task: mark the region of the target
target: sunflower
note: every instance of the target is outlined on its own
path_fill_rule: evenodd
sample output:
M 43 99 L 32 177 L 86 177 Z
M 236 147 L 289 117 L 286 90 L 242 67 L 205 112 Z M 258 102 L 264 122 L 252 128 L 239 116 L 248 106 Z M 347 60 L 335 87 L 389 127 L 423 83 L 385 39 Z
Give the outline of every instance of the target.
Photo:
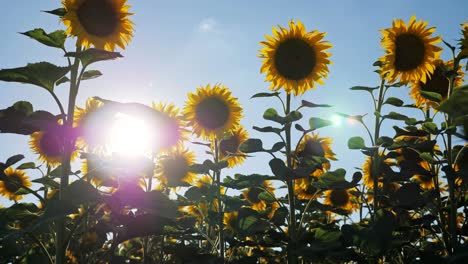
M 374 185 L 374 183 L 373 179 L 371 175 L 373 159 L 373 157 L 371 157 L 367 156 L 363 165 L 362 164 L 363 180 L 363 184 L 369 189 L 373 189 Z M 381 160 L 381 156 L 384 154 L 381 151 L 379 154 L 379 159 L 380 161 L 386 163 L 384 164 L 391 165 L 395 163 L 390 159 Z M 378 187 L 382 187 L 383 185 L 383 181 L 384 173 L 383 175 L 382 171 L 378 177 Z M 379 166 L 380 169 L 383 166 Z
M 228 133 L 224 137 L 219 143 L 220 159 L 225 159 L 228 163 L 228 167 L 231 168 L 244 162 L 245 158 L 244 154 L 240 150 L 239 152 L 239 147 L 242 143 L 248 139 L 248 132 L 241 126 L 239 126 L 232 131 Z
M 244 199 L 248 201 L 252 204 L 251 208 L 257 211 L 264 211 L 268 209 L 268 205 L 266 201 L 262 200 L 258 197 L 262 192 L 266 192 L 266 191 L 272 194 L 273 194 L 275 189 L 272 185 L 270 181 L 266 180 L 258 186 L 254 186 L 250 187 L 242 192 Z
M 181 146 L 179 146 L 175 149 L 170 151 L 168 154 L 161 157 L 158 165 L 155 172 L 160 181 L 169 187 L 173 187 L 182 186 L 194 181 L 195 174 L 192 172 L 190 172 L 190 166 L 194 164 L 195 158 L 195 154 L 186 149 Z
M 333 46 L 326 41 L 322 40 L 327 33 L 321 33 L 316 30 L 307 33 L 305 27 L 298 19 L 296 24 L 292 19 L 289 23 L 289 30 L 280 26 L 279 29 L 273 27 L 272 30 L 274 37 L 266 36 L 267 41 L 259 42 L 264 47 L 260 51 L 259 57 L 263 59 L 263 64 L 261 68 L 261 73 L 267 73 L 265 80 L 271 82 L 270 89 L 276 91 L 282 88 L 289 94 L 293 92 L 295 96 L 304 94 L 309 89 L 315 89 L 315 83 L 323 84 L 323 78 L 327 78 L 328 71 L 328 65 L 331 64 L 329 58 L 331 54 L 325 51 Z
M 185 128 L 184 129 L 185 125 L 179 113 L 179 109 L 173 104 L 159 103 L 152 102 L 152 108 L 163 114 L 163 120 L 157 124 L 157 131 L 161 131 L 158 136 L 158 147 L 163 150 L 167 150 L 172 147 L 177 145 L 183 141 L 188 139 L 188 132 Z
M 466 55 L 464 56 L 468 56 L 468 21 L 462 24 L 461 23 L 462 29 L 462 33 L 463 37 L 460 42 L 460 44 L 462 51 L 460 51 Z M 467 63 L 467 67 L 468 69 L 468 65 Z
M 86 151 L 101 154 L 106 152 L 106 142 L 107 144 L 111 128 L 109 125 L 109 120 L 113 119 L 114 113 L 106 112 L 103 106 L 105 105 L 100 101 L 93 98 L 88 98 L 86 102 L 85 108 L 83 108 L 76 106 L 74 116 L 74 126 L 78 129 L 80 136 L 77 142 L 78 146 Z
M 97 187 L 103 187 L 101 186 L 109 187 L 118 188 L 118 179 L 114 176 L 111 168 L 105 168 L 104 163 L 94 158 L 88 158 L 82 162 L 81 171 L 84 176 L 90 179 L 91 183 Z
M 238 229 L 238 211 L 234 211 L 232 212 L 224 213 L 223 222 L 226 230 L 231 233 L 233 234 L 237 233 Z
M 331 150 L 332 138 L 323 137 L 325 138 L 319 137 L 319 134 L 313 133 L 311 135 L 307 135 L 301 140 L 296 149 L 295 153 L 296 157 L 301 158 L 306 158 L 319 157 L 324 158 L 330 160 L 336 160 L 335 153 Z M 325 170 L 330 170 L 330 162 L 326 162 L 321 164 L 321 168 L 315 170 L 312 174 L 312 176 L 319 177 L 323 174 Z
M 300 200 L 309 200 L 313 198 L 316 194 L 318 190 L 310 184 L 312 180 L 309 178 L 299 178 L 301 179 L 296 179 L 294 182 L 294 192 Z
M 417 174 L 412 177 L 415 179 L 419 182 L 419 184 L 423 189 L 428 190 L 434 189 L 435 187 L 434 181 L 432 176 L 428 174 Z M 430 170 L 430 166 L 428 162 L 426 161 L 420 161 L 418 164 L 425 170 L 429 172 Z M 437 177 L 437 175 L 434 176 Z
M 324 192 L 325 197 L 324 202 L 324 204 L 330 205 L 335 207 L 338 208 L 344 209 L 352 212 L 353 211 L 358 208 L 358 205 L 352 202 L 352 195 L 349 190 L 344 190 L 340 189 L 342 190 L 328 190 Z
M 434 60 L 438 58 L 442 49 L 434 45 L 442 40 L 440 36 L 432 37 L 432 33 L 435 31 L 435 27 L 427 28 L 427 22 L 420 21 L 416 21 L 415 16 L 412 16 L 407 26 L 403 20 L 397 19 L 392 22 L 392 28 L 381 30 L 382 36 L 381 44 L 387 53 L 379 59 L 384 63 L 382 70 L 383 73 L 389 72 L 386 78 L 389 82 L 395 82 L 400 76 L 400 82 L 407 83 L 413 81 L 420 81 L 425 84 L 426 81 L 435 70 Z
M 6 177 L 0 180 L 0 195 L 4 196 L 12 200 L 17 201 L 22 199 L 24 195 L 17 195 L 16 192 L 22 187 L 31 187 L 31 183 L 28 176 L 26 176 L 24 171 L 20 170 L 13 169 L 12 167 L 9 167 L 3 171 Z
M 30 139 L 29 143 L 30 147 L 34 153 L 39 154 L 39 160 L 46 163 L 51 166 L 54 167 L 58 165 L 62 162 L 65 148 L 64 143 L 64 137 L 74 137 L 73 132 L 68 132 L 64 125 L 55 124 L 50 126 L 46 129 L 42 131 L 37 131 L 30 135 Z M 78 150 L 74 146 L 71 156 L 72 162 L 78 155 Z M 70 141 L 75 142 L 74 138 L 69 138 Z
M 421 91 L 431 92 L 435 92 L 441 95 L 444 101 L 447 97 L 449 86 L 449 82 L 448 78 L 444 74 L 444 67 L 451 69 L 453 68 L 453 61 L 449 61 L 445 63 L 441 60 L 437 59 L 434 63 L 435 67 L 435 71 L 431 74 L 429 76 L 426 83 L 416 80 L 411 82 L 411 88 L 410 93 L 411 97 L 415 100 L 415 105 L 419 107 L 425 107 L 426 110 L 430 107 L 434 108 L 434 107 L 438 105 L 434 102 L 427 99 L 421 95 Z M 458 70 L 458 74 L 454 81 L 454 87 L 460 86 L 463 82 L 464 73 L 460 67 Z
M 204 139 L 211 139 L 214 137 L 222 137 L 224 133 L 228 133 L 237 127 L 242 116 L 242 109 L 237 99 L 232 96 L 228 88 L 222 85 L 217 84 L 212 87 L 209 85 L 197 88 L 196 93 L 188 93 L 188 100 L 184 109 L 183 114 L 188 123 L 193 129 L 193 133 Z
M 193 182 L 191 184 L 197 187 L 203 195 L 207 195 L 212 185 L 212 180 L 211 176 L 207 175 L 203 175 L 203 176 L 195 178 Z
M 66 33 L 77 37 L 77 45 L 89 48 L 91 45 L 98 49 L 104 49 L 109 51 L 113 51 L 116 45 L 123 49 L 128 45 L 133 34 L 133 22 L 127 17 L 133 14 L 127 12 L 130 6 L 126 5 L 126 0 L 63 0 L 63 5 L 67 12 L 61 19 L 67 27 Z

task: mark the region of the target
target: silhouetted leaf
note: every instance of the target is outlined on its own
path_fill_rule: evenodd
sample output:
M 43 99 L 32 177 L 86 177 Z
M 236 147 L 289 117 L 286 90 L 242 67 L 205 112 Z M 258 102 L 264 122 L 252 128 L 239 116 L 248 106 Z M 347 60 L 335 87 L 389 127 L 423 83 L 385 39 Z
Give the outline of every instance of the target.
M 244 153 L 249 153 L 260 152 L 264 151 L 263 146 L 261 139 L 259 139 L 249 138 L 240 145 L 239 150 Z
M 365 148 L 365 143 L 363 138 L 358 136 L 354 137 L 351 137 L 348 141 L 348 148 L 351 149 L 361 149 Z
M 200 199 L 203 195 L 198 187 L 194 186 L 192 187 L 191 187 L 185 192 L 184 196 L 188 199 L 192 201 L 196 201 L 200 200 Z
M 70 57 L 75 57 L 81 60 L 82 63 L 84 67 L 85 67 L 93 63 L 101 61 L 112 60 L 123 57 L 119 52 L 114 52 L 98 49 L 93 48 L 89 48 L 84 51 L 80 52 L 69 52 L 65 54 L 65 56 Z
M 302 114 L 298 111 L 291 111 L 284 119 L 284 123 L 291 123 L 299 120 L 303 117 Z
M 20 154 L 19 154 L 17 155 L 16 155 L 9 157 L 5 163 L 6 166 L 9 167 L 15 164 L 23 159 L 24 159 L 24 155 Z
M 384 104 L 388 104 L 399 107 L 403 105 L 403 101 L 397 98 L 393 97 L 388 97 L 390 98 L 387 98 L 385 102 L 384 103 Z
M 255 98 L 268 97 L 278 96 L 279 94 L 279 92 L 268 93 L 262 92 L 263 93 L 258 93 L 253 95 L 251 98 Z
M 310 102 L 306 100 L 302 100 L 301 106 L 306 107 L 312 108 L 319 107 L 332 107 L 331 105 L 325 104 L 316 104 L 312 102 Z
M 315 117 L 313 117 L 309 119 L 310 130 L 314 130 L 320 128 L 334 124 L 331 121 Z
M 285 129 L 283 128 L 275 128 L 270 126 L 262 127 L 261 128 L 256 126 L 253 126 L 253 129 L 261 132 L 270 132 L 274 133 L 279 134 Z
M 65 8 L 57 8 L 59 9 L 55 9 L 50 11 L 42 11 L 53 15 L 55 15 L 60 17 L 64 17 L 62 16 L 66 15 L 67 11 Z
M 269 152 L 275 152 L 279 151 L 285 147 L 285 143 L 283 142 L 279 142 L 275 143 Z
M 24 163 L 18 166 L 17 169 L 21 170 L 30 169 L 35 169 L 36 167 L 35 163 L 33 162 L 26 162 L 28 163 Z
M 350 88 L 352 90 L 357 90 L 366 91 L 370 93 L 373 93 L 371 92 L 375 90 L 380 88 L 377 86 L 378 87 L 373 87 L 359 86 L 355 86 Z
M 264 112 L 263 117 L 266 120 L 268 120 L 276 122 L 281 124 L 285 124 L 285 120 L 284 117 L 280 116 L 277 111 L 273 108 L 269 108 Z
M 274 195 L 269 192 L 262 192 L 258 195 L 258 199 L 265 201 L 268 203 L 271 203 L 276 202 L 276 199 Z
M 419 94 L 420 93 L 423 98 L 424 96 L 424 98 L 434 102 L 439 103 L 442 101 L 442 95 L 438 94 L 440 93 L 426 91 L 422 90 L 419 90 Z
M 389 119 L 396 120 L 406 121 L 408 118 L 407 116 L 396 112 L 394 112 L 393 111 L 388 114 L 382 117 Z
M 272 172 L 277 178 L 281 180 L 288 179 L 292 178 L 294 174 L 285 164 L 283 160 L 277 158 L 273 158 L 275 159 L 270 160 L 269 165 Z
M 87 80 L 96 78 L 102 76 L 102 73 L 100 71 L 96 70 L 89 70 L 84 72 L 81 78 L 81 80 Z
M 22 34 L 31 38 L 43 44 L 48 46 L 57 48 L 62 49 L 64 48 L 64 44 L 67 36 L 63 30 L 59 30 L 52 32 L 48 34 L 44 30 L 40 28 L 36 28 L 36 29 L 21 33 Z
M 456 117 L 468 115 L 468 85 L 464 85 L 458 88 L 455 88 L 450 98 L 441 103 L 439 107 L 437 107 L 438 110 L 445 113 L 449 114 L 453 117 Z

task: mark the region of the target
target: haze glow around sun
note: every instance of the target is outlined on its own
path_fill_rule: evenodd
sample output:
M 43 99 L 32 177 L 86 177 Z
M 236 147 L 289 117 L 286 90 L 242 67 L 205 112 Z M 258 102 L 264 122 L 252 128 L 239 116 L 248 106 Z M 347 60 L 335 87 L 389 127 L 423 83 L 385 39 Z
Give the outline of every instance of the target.
M 154 135 L 155 131 L 151 131 L 144 121 L 131 116 L 118 113 L 111 129 L 110 142 L 110 150 L 114 153 L 118 153 L 122 155 L 131 156 L 143 155 L 149 151 L 151 151 L 151 146 L 153 145 L 152 138 Z

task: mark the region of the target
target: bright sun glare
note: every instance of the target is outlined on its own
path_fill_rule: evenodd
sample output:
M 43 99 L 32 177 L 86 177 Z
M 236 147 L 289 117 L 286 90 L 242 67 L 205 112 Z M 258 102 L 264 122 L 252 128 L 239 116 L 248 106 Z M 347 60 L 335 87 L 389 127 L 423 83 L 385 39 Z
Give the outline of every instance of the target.
M 343 118 L 341 116 L 334 114 L 331 118 L 331 122 L 332 122 L 334 126 L 341 126 L 342 120 Z
M 152 144 L 151 135 L 150 131 L 148 127 L 143 120 L 138 119 L 128 115 L 122 114 L 118 114 L 112 128 L 110 138 L 110 151 L 124 155 L 134 156 L 138 155 L 142 155 L 149 151 Z

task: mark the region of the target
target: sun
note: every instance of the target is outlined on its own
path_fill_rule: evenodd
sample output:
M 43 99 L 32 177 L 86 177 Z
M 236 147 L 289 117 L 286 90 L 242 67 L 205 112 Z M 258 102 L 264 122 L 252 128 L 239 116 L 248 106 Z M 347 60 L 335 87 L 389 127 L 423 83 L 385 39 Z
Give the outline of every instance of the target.
M 131 156 L 144 155 L 152 151 L 152 146 L 156 145 L 155 138 L 156 131 L 150 131 L 149 126 L 142 120 L 129 115 L 118 113 L 113 124 L 110 134 L 110 151 L 113 153 L 117 153 L 121 155 Z

